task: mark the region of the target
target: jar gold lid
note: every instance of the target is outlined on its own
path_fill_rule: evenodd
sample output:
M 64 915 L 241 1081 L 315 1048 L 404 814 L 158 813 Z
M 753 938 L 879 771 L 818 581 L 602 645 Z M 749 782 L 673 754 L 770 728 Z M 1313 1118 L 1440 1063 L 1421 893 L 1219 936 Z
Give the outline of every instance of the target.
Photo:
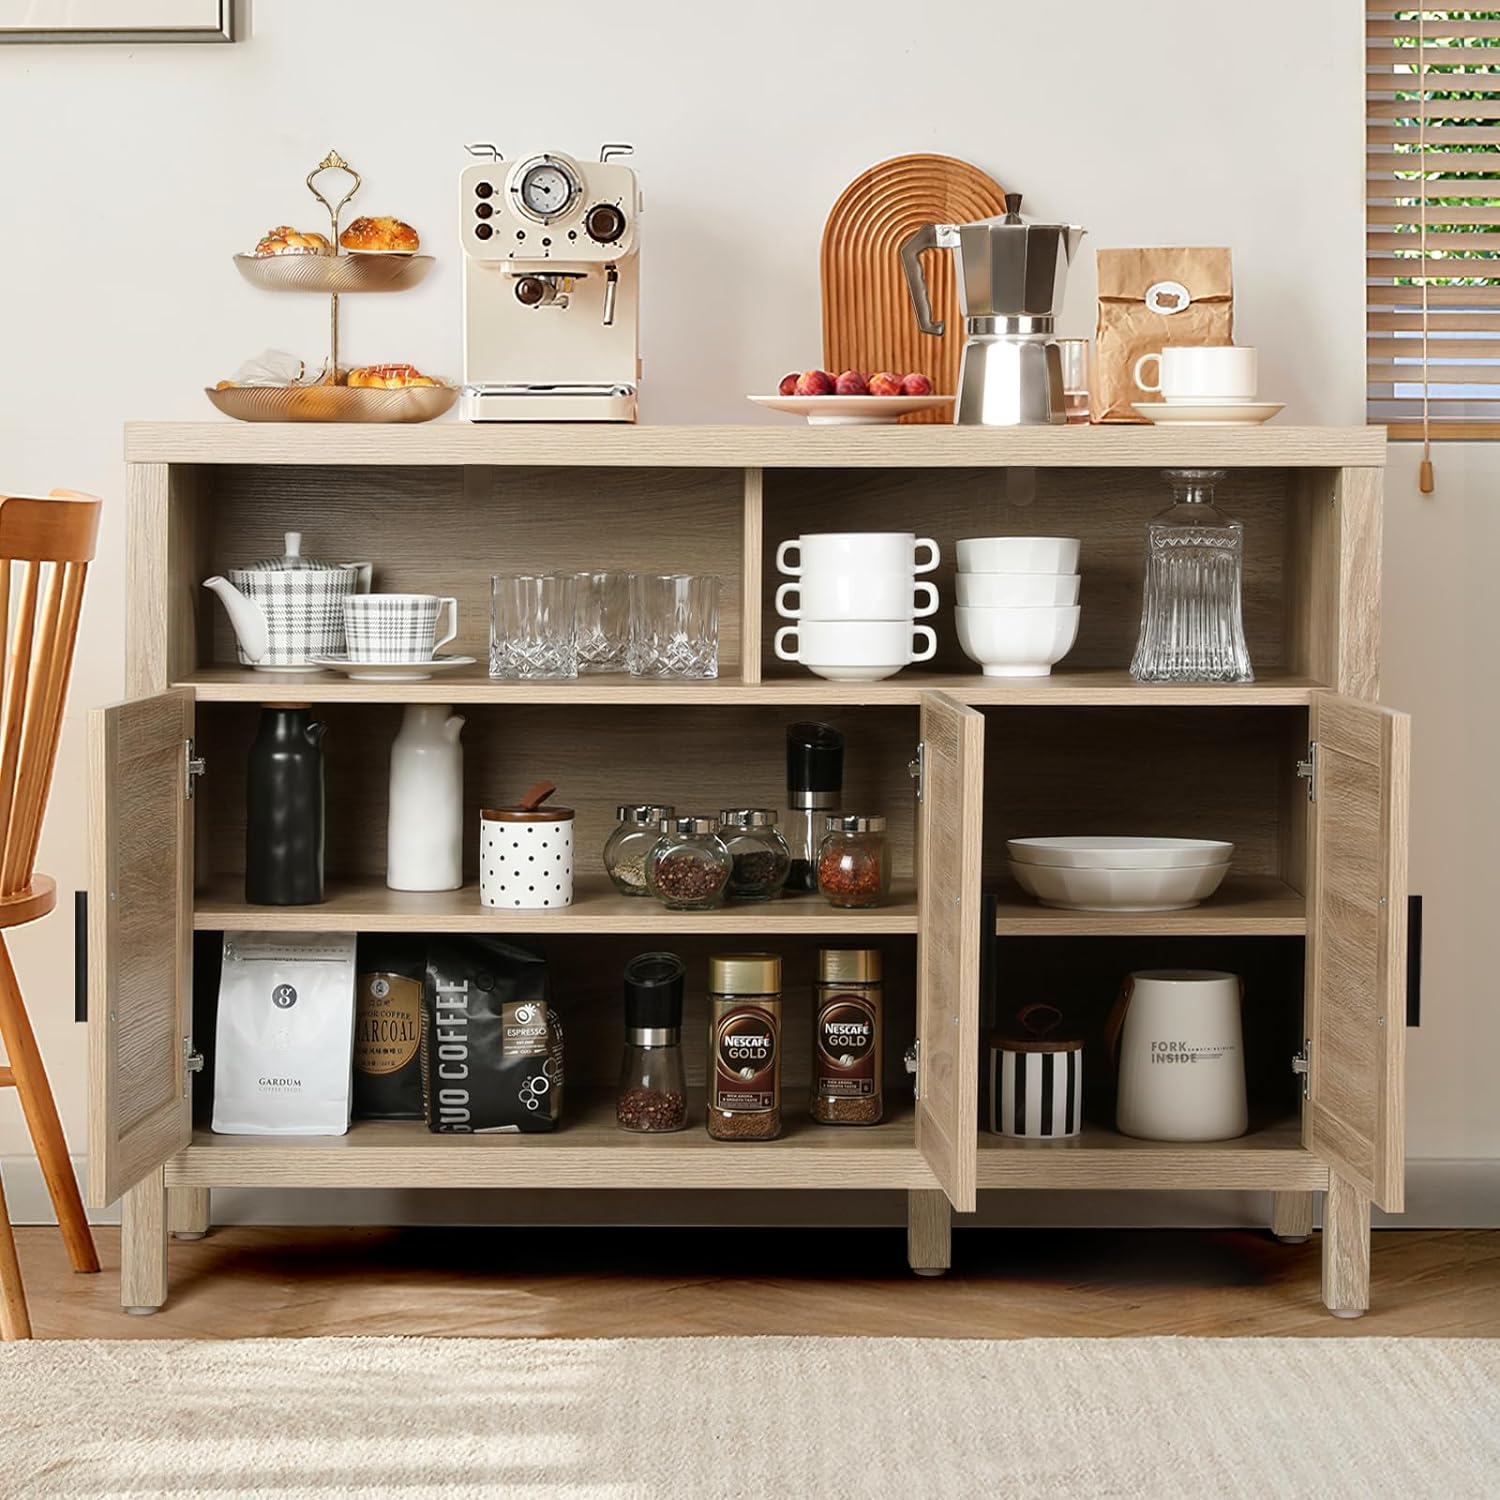
M 711 993 L 756 994 L 780 994 L 782 962 L 780 955 L 766 953 L 714 954 L 709 961 L 709 989 Z
M 827 983 L 878 983 L 882 977 L 882 955 L 878 949 L 820 949 L 818 956 L 818 980 Z

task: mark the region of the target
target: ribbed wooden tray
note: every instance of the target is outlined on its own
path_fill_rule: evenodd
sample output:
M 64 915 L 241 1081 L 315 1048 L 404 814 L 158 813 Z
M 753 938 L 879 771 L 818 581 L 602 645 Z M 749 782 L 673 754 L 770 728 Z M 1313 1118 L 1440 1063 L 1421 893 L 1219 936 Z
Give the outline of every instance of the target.
M 922 371 L 930 376 L 938 393 L 955 393 L 964 331 L 958 309 L 952 251 L 941 251 L 924 257 L 934 316 L 947 322 L 941 339 L 919 332 L 897 254 L 901 240 L 923 223 L 960 223 L 1004 212 L 1004 189 L 981 170 L 951 157 L 916 153 L 881 162 L 862 173 L 839 196 L 825 224 L 820 252 L 824 367 L 835 373 L 844 369 Z M 952 409 L 945 407 L 902 418 L 904 422 L 948 422 Z

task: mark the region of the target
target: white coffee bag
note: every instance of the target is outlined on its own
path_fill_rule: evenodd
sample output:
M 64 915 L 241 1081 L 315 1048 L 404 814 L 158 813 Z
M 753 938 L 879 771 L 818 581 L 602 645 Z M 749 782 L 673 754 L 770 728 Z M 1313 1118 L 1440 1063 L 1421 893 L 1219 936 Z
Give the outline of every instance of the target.
M 355 999 L 356 943 L 355 935 L 225 932 L 218 1003 L 212 1129 L 220 1134 L 333 1135 L 346 1133 L 350 1116 Z

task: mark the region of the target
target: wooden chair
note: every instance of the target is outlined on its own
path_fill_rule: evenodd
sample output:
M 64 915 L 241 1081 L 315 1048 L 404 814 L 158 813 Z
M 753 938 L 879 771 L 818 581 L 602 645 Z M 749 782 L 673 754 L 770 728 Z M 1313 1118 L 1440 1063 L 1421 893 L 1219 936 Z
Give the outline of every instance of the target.
M 5 940 L 5 930 L 46 916 L 57 902 L 54 880 L 33 870 L 53 773 L 87 570 L 94 556 L 101 501 L 66 491 L 53 491 L 50 498 L 0 496 L 0 651 L 4 652 L 3 702 L 0 706 L 0 1038 L 9 1065 L 0 1069 L 0 1087 L 16 1088 L 74 1270 L 97 1273 L 99 1263 L 54 1101 Z M 0 1184 L 0 1339 L 29 1338 L 30 1324 L 13 1236 Z

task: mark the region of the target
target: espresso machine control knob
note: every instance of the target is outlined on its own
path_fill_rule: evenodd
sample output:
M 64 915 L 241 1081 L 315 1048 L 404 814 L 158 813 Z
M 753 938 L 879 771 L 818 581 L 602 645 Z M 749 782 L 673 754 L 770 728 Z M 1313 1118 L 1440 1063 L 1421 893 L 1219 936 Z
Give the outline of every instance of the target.
M 585 216 L 585 229 L 594 241 L 604 244 L 616 242 L 624 233 L 626 222 L 624 213 L 618 206 L 608 203 L 600 203 L 590 207 Z

